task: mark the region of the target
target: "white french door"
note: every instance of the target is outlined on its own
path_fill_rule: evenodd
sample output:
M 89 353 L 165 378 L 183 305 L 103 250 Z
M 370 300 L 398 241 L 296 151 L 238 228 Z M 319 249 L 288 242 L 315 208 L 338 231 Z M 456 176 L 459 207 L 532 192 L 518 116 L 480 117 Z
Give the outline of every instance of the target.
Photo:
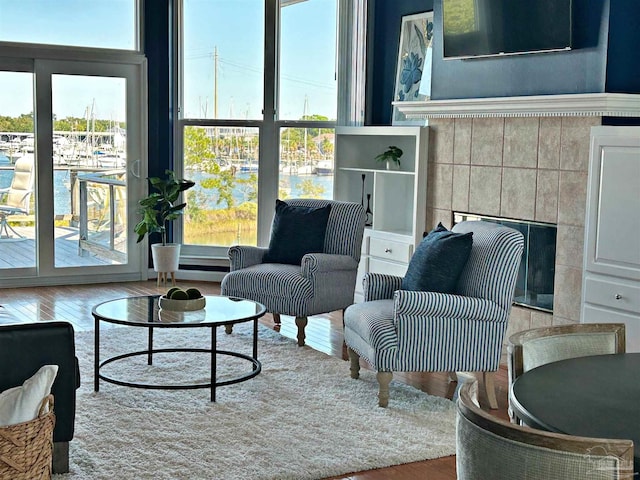
M 85 283 L 146 278 L 146 243 L 137 244 L 133 228 L 136 222 L 137 202 L 145 193 L 147 167 L 144 128 L 146 106 L 144 102 L 145 61 L 141 58 L 131 63 L 116 63 L 83 61 L 34 60 L 31 74 L 33 78 L 33 154 L 35 162 L 35 178 L 32 198 L 33 212 L 14 223 L 16 234 L 7 239 L 0 238 L 0 257 L 10 260 L 0 263 L 0 285 L 39 285 L 57 283 L 63 276 L 65 283 Z M 22 262 L 21 257 L 26 250 L 28 259 Z

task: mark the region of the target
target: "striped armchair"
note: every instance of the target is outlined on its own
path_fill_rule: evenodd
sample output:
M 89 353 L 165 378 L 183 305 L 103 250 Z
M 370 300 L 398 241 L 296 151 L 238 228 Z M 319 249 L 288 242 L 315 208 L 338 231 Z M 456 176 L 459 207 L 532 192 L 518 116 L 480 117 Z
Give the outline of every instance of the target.
M 513 229 L 492 223 L 470 221 L 457 224 L 452 230 L 459 233 L 473 232 L 473 244 L 469 258 L 459 278 L 455 294 L 400 290 L 402 278 L 380 274 L 367 274 L 364 280 L 365 302 L 350 306 L 344 313 L 344 335 L 351 362 L 351 378 L 359 378 L 359 356 L 376 369 L 379 385 L 379 406 L 388 406 L 389 386 L 393 372 L 430 371 L 449 372 L 452 378 L 456 378 L 455 372 L 482 372 L 488 400 L 492 408 L 497 408 L 493 378 L 493 374 L 499 367 L 503 340 L 507 327 L 524 242 L 522 234 Z
M 222 295 L 245 298 L 262 303 L 273 314 L 275 323 L 280 323 L 280 314 L 294 316 L 298 331 L 297 339 L 300 346 L 305 344 L 305 328 L 308 322 L 308 316 L 344 309 L 353 303 L 356 277 L 364 231 L 365 215 L 363 207 L 357 203 L 310 199 L 287 199 L 287 205 L 319 208 L 331 203 L 331 210 L 328 220 L 323 252 L 304 254 L 300 265 L 262 263 L 268 248 L 247 246 L 234 246 L 229 249 L 230 271 L 222 281 L 221 290 Z

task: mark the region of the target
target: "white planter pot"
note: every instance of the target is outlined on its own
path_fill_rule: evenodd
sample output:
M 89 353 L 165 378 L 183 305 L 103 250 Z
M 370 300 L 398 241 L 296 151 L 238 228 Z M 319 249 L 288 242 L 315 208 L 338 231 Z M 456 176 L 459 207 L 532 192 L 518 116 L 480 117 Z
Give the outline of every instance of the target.
M 178 271 L 179 265 L 180 250 L 181 244 L 170 244 L 166 245 L 158 244 L 151 245 L 154 270 L 157 272 L 174 272 Z

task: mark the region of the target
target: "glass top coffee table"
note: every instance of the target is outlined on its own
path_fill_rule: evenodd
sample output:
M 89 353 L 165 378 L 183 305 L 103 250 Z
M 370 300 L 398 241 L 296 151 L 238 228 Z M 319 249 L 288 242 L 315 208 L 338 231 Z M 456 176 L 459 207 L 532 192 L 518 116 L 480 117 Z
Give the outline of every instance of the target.
M 260 373 L 261 367 L 257 351 L 258 319 L 265 314 L 266 308 L 262 304 L 244 299 L 221 296 L 207 296 L 205 309 L 191 312 L 178 312 L 161 310 L 158 305 L 159 295 L 152 295 L 115 299 L 98 304 L 91 310 L 95 320 L 94 391 L 99 391 L 99 381 L 103 380 L 109 383 L 135 388 L 172 390 L 210 388 L 211 392 L 211 401 L 215 403 L 217 387 L 242 382 L 254 377 Z M 152 384 L 116 379 L 101 373 L 101 368 L 108 364 L 134 356 L 147 356 L 147 365 L 153 365 L 153 355 L 174 352 L 197 352 L 210 354 L 211 374 L 211 383 L 201 383 L 173 385 L 169 384 Z M 100 362 L 100 322 L 148 329 L 147 349 L 110 357 Z M 153 349 L 154 330 L 160 328 L 209 328 L 211 333 L 211 348 L 173 348 Z M 234 351 L 218 350 L 217 345 L 217 327 L 224 326 L 229 334 L 232 325 L 253 321 L 253 355 L 248 355 Z M 216 381 L 217 355 L 237 357 L 248 361 L 251 365 L 251 371 L 233 378 L 222 381 Z

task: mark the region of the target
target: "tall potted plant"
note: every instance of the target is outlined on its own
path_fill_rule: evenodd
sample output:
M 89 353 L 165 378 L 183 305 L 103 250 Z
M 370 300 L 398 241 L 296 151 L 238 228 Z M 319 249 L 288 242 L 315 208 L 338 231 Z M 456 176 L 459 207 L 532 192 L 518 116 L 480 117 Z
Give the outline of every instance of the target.
M 193 181 L 176 178 L 175 172 L 165 169 L 165 177 L 152 177 L 148 179 L 152 189 L 157 190 L 137 202 L 140 207 L 138 211 L 142 216 L 141 220 L 133 229 L 138 236 L 137 243 L 141 242 L 144 238 L 145 234 L 160 233 L 163 242 L 151 245 L 154 270 L 158 272 L 174 272 L 178 270 L 180 251 L 180 244 L 167 244 L 167 229 L 170 222 L 176 220 L 183 212 L 187 202 L 176 204 L 181 192 L 185 191 L 196 185 Z

